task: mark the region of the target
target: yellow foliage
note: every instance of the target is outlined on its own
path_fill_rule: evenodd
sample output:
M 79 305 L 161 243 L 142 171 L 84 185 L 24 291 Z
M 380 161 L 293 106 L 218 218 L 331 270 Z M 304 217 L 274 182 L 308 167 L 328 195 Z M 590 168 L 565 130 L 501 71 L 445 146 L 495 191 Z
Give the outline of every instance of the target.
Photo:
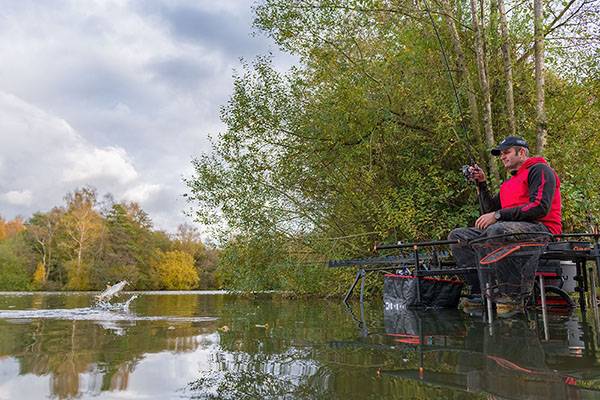
M 36 283 L 40 283 L 45 281 L 45 275 L 46 269 L 43 263 L 40 261 L 38 264 L 33 276 L 33 281 Z
M 21 216 L 17 216 L 12 220 L 7 222 L 5 218 L 0 217 L 0 241 L 4 240 L 3 239 L 12 237 L 16 235 L 21 231 L 25 230 L 24 222 L 24 218 Z
M 92 289 L 88 279 L 89 275 L 89 269 L 88 265 L 83 263 L 79 264 L 76 259 L 74 260 L 70 260 L 64 264 L 68 274 L 68 280 L 65 286 L 65 289 L 70 290 L 87 290 Z
M 154 281 L 154 286 L 160 289 L 173 290 L 189 290 L 197 287 L 199 280 L 197 273 L 194 267 L 195 262 L 193 257 L 189 254 L 180 250 L 169 251 L 165 253 L 157 249 L 158 260 L 153 263 L 152 277 Z
M 24 218 L 21 216 L 17 216 L 12 220 L 10 221 L 5 224 L 5 233 L 6 237 L 11 237 L 15 236 L 20 232 L 24 230 L 25 230 L 24 222 Z
M 0 217 L 0 241 L 2 241 L 6 236 L 6 230 L 5 226 L 6 224 L 6 220 L 2 217 Z

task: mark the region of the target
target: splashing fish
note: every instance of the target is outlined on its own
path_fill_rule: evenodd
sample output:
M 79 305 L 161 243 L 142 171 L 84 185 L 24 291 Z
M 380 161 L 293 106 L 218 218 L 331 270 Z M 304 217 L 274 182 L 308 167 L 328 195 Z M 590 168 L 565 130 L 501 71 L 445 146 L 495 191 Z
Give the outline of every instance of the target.
M 106 300 L 110 300 L 113 296 L 116 297 L 120 294 L 119 293 L 127 283 L 127 282 L 128 281 L 124 280 L 112 286 L 108 285 L 107 284 L 107 288 L 101 293 L 95 296 L 98 300 L 102 302 Z

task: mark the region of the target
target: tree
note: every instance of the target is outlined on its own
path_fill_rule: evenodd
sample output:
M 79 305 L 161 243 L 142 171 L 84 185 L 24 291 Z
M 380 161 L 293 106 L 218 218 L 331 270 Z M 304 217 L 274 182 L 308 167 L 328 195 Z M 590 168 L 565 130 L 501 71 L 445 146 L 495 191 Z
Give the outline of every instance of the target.
M 22 235 L 17 235 L 0 242 L 0 290 L 28 290 L 32 288 L 32 274 L 31 267 L 26 246 Z
M 543 4 L 542 0 L 534 0 L 534 51 L 536 100 L 536 150 L 538 154 L 543 154 L 546 146 L 547 138 L 547 125 L 545 105 L 545 73 L 544 69 L 545 47 L 543 33 L 544 30 L 543 25 Z
M 216 276 L 218 260 L 219 260 L 217 250 L 208 249 L 203 243 L 198 228 L 188 223 L 185 223 L 178 226 L 177 231 L 174 236 L 171 248 L 174 250 L 179 250 L 192 255 L 195 261 L 194 265 L 199 278 L 198 289 L 215 289 L 217 286 Z
M 183 251 L 195 257 L 200 256 L 205 252 L 205 248 L 201 240 L 201 236 L 196 227 L 188 223 L 184 223 L 179 225 L 174 236 L 173 247 L 175 249 Z
M 33 248 L 39 255 L 41 264 L 43 268 L 44 273 L 40 280 L 45 283 L 48 279 L 54 265 L 55 261 L 53 257 L 56 244 L 55 236 L 59 228 L 59 222 L 64 210 L 55 206 L 52 210 L 47 213 L 35 212 L 32 217 L 27 220 L 26 227 L 26 238 L 30 241 Z
M 134 202 L 127 203 L 125 202 L 117 203 L 110 197 L 103 211 L 103 215 L 105 223 L 105 230 L 103 248 L 98 257 L 95 258 L 94 267 L 91 273 L 91 282 L 96 287 L 101 287 L 107 282 L 116 282 L 124 279 L 131 283 L 132 287 L 144 287 L 140 280 L 144 281 L 150 267 L 149 260 L 152 256 L 151 231 L 152 222 L 146 213 Z
M 17 216 L 12 220 L 7 222 L 4 218 L 0 217 L 0 241 L 6 238 L 14 237 L 22 231 L 26 229 L 23 223 L 24 219 L 22 216 Z
M 219 252 L 214 249 L 206 249 L 199 257 L 195 259 L 195 267 L 199 278 L 198 285 L 198 289 L 216 289 L 220 287 L 217 277 L 217 270 L 219 263 Z
M 470 77 L 467 63 L 458 31 L 456 27 L 454 13 L 448 0 L 442 0 L 442 4 L 445 15 L 448 28 L 451 37 L 455 52 L 457 65 L 462 77 L 463 81 L 467 86 L 466 90 L 471 117 L 471 128 L 473 135 L 476 139 L 475 143 L 478 148 L 480 148 L 482 142 L 481 137 L 478 105 L 475 88 Z
M 34 273 L 33 278 L 33 283 L 38 287 L 43 287 L 46 281 L 47 281 L 46 274 L 46 269 L 43 263 L 39 262 Z
M 473 222 L 478 213 L 475 196 L 456 173 L 467 157 L 469 147 L 459 131 L 460 118 L 451 86 L 441 61 L 440 46 L 421 3 L 349 0 L 345 1 L 267 0 L 257 2 L 255 25 L 281 48 L 298 57 L 300 64 L 284 74 L 274 69 L 270 57 L 260 56 L 234 74 L 234 89 L 220 116 L 227 129 L 212 140 L 213 151 L 193 159 L 194 175 L 186 181 L 190 190 L 189 200 L 196 203 L 196 219 L 212 229 L 222 248 L 220 263 L 237 269 L 223 269 L 221 277 L 226 285 L 269 287 L 276 270 L 297 263 L 366 254 L 374 241 L 409 241 L 445 237 L 451 228 Z M 487 152 L 494 144 L 494 132 L 518 133 L 532 143 L 535 138 L 535 80 L 529 56 L 533 41 L 531 12 L 513 3 L 505 4 L 510 13 L 502 12 L 500 4 L 442 2 L 443 15 L 433 8 L 431 14 L 436 25 L 448 27 L 439 31 L 443 43 L 453 42 L 454 54 L 449 64 L 458 66 L 462 82 L 458 97 L 469 101 L 471 113 L 473 132 L 478 121 L 485 127 L 486 144 L 475 144 L 474 153 Z M 584 139 L 574 124 L 563 125 L 559 120 L 570 119 L 567 109 L 579 117 L 576 104 L 560 104 L 572 94 L 592 92 L 569 74 L 563 74 L 564 86 L 553 81 L 556 92 L 547 89 L 548 126 L 567 130 L 553 135 L 564 143 L 569 134 Z M 572 5 L 555 3 L 545 36 L 566 29 L 575 14 L 564 12 Z M 546 46 L 547 52 L 578 52 L 583 47 Z M 566 166 L 553 148 L 551 161 L 557 171 Z M 469 85 L 469 77 L 479 72 L 479 87 Z M 513 83 L 514 107 L 510 107 L 509 86 Z M 490 159 L 489 169 L 494 176 L 495 161 Z M 274 273 L 251 274 L 264 269 Z M 495 29 L 499 12 L 500 30 Z M 262 263 L 254 255 L 267 257 Z M 590 114 L 580 118 L 594 120 Z M 482 112 L 474 104 L 481 102 Z
M 164 253 L 160 250 L 156 250 L 156 256 L 151 273 L 152 283 L 153 287 L 157 289 L 174 290 L 188 290 L 196 288 L 198 281 L 198 276 L 194 267 L 194 260 L 192 256 L 182 251 L 177 250 Z
M 84 187 L 66 195 L 65 200 L 67 204 L 66 211 L 62 216 L 60 221 L 61 227 L 70 241 L 63 244 L 71 255 L 71 260 L 66 264 L 69 275 L 69 279 L 67 286 L 72 289 L 87 289 L 90 287 L 89 278 L 89 267 L 91 263 L 93 255 L 91 251 L 92 247 L 97 244 L 103 232 L 103 220 L 95 209 L 96 205 L 96 193 L 95 189 L 88 187 Z
M 0 241 L 2 241 L 6 236 L 6 219 L 0 216 Z
M 506 106 L 508 126 L 508 132 L 510 136 L 516 136 L 516 122 L 514 106 L 513 74 L 512 69 L 512 55 L 509 34 L 509 29 L 504 0 L 497 0 L 497 4 L 500 20 L 500 25 L 502 40 L 502 46 L 503 62 L 506 84 Z
M 488 148 L 494 147 L 495 143 L 493 128 L 491 93 L 487 62 L 487 55 L 485 50 L 484 39 L 482 24 L 479 20 L 479 15 L 475 0 L 470 0 L 471 15 L 475 39 L 475 52 L 477 60 L 477 66 L 481 91 L 483 99 L 483 119 L 485 135 Z M 490 159 L 489 170 L 493 181 L 499 182 L 499 175 L 496 164 L 494 159 Z

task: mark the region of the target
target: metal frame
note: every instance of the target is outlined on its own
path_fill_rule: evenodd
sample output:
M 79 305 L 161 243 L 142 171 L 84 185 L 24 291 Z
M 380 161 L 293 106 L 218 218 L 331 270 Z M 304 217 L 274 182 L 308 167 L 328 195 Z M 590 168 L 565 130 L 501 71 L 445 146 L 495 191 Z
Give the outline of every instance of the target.
M 415 278 L 434 276 L 462 275 L 469 271 L 477 270 L 477 268 L 444 268 L 444 266 L 455 266 L 454 261 L 448 261 L 449 257 L 447 253 L 443 254 L 438 253 L 437 247 L 461 243 L 457 240 L 443 240 L 411 243 L 403 243 L 375 246 L 373 250 L 402 249 L 412 248 L 412 255 L 386 256 L 329 261 L 328 266 L 333 267 L 358 266 L 358 270 L 354 281 L 345 296 L 343 302 L 348 306 L 348 301 L 359 280 L 361 281 L 360 303 L 363 303 L 365 277 L 368 272 L 391 270 L 410 267 L 415 268 L 410 275 Z M 576 278 L 577 285 L 575 290 L 579 293 L 579 304 L 582 311 L 587 309 L 585 294 L 591 287 L 593 300 L 595 289 L 595 280 L 592 274 L 592 267 L 588 275 L 587 261 L 595 261 L 596 274 L 600 283 L 600 233 L 596 232 L 590 233 L 577 233 L 552 235 L 545 232 L 539 232 L 540 234 L 551 236 L 553 240 L 565 238 L 591 238 L 590 249 L 577 250 L 546 251 L 540 257 L 544 259 L 570 260 L 576 263 Z M 418 250 L 424 247 L 433 247 L 433 252 L 429 254 L 420 254 Z M 486 240 L 519 235 L 515 233 L 485 238 Z M 419 303 L 421 300 L 420 279 L 417 279 L 417 292 Z M 429 261 L 435 268 L 427 269 L 422 266 L 423 261 Z M 597 301 L 591 301 L 596 316 L 598 313 L 598 306 Z M 543 298 L 542 310 L 546 311 L 545 298 Z M 543 279 L 540 275 L 540 288 L 544 287 Z M 521 234 L 526 235 L 537 234 L 538 232 L 529 232 Z M 479 237 L 471 242 L 483 241 Z M 385 265 L 377 267 L 367 268 L 372 265 Z

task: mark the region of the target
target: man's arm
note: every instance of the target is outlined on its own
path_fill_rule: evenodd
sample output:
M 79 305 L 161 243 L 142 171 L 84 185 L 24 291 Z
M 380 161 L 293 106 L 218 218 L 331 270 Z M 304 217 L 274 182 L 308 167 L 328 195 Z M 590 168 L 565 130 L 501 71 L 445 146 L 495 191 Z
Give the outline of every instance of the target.
M 556 187 L 556 176 L 553 170 L 546 164 L 539 163 L 532 166 L 529 170 L 528 176 L 529 194 L 529 202 L 522 206 L 515 207 L 500 210 L 501 219 L 509 221 L 532 221 L 545 216 L 549 213 L 554 196 Z
M 481 201 L 483 214 L 498 210 L 502 207 L 501 206 L 499 195 L 493 196 L 489 190 L 487 185 L 484 171 L 477 165 L 473 166 L 475 167 L 470 167 L 470 171 L 473 175 L 473 179 L 478 187 L 478 191 Z
M 499 195 L 493 196 L 489 190 L 485 181 L 485 176 L 483 171 L 476 165 L 472 170 L 473 174 L 473 178 L 477 183 L 483 214 L 476 220 L 475 226 L 480 229 L 485 229 L 490 225 L 497 221 L 494 217 L 493 212 L 500 209 L 501 205 Z
M 499 195 L 493 196 L 489 190 L 486 181 L 477 182 L 479 188 L 483 213 L 487 213 L 498 210 L 501 208 L 500 200 Z

